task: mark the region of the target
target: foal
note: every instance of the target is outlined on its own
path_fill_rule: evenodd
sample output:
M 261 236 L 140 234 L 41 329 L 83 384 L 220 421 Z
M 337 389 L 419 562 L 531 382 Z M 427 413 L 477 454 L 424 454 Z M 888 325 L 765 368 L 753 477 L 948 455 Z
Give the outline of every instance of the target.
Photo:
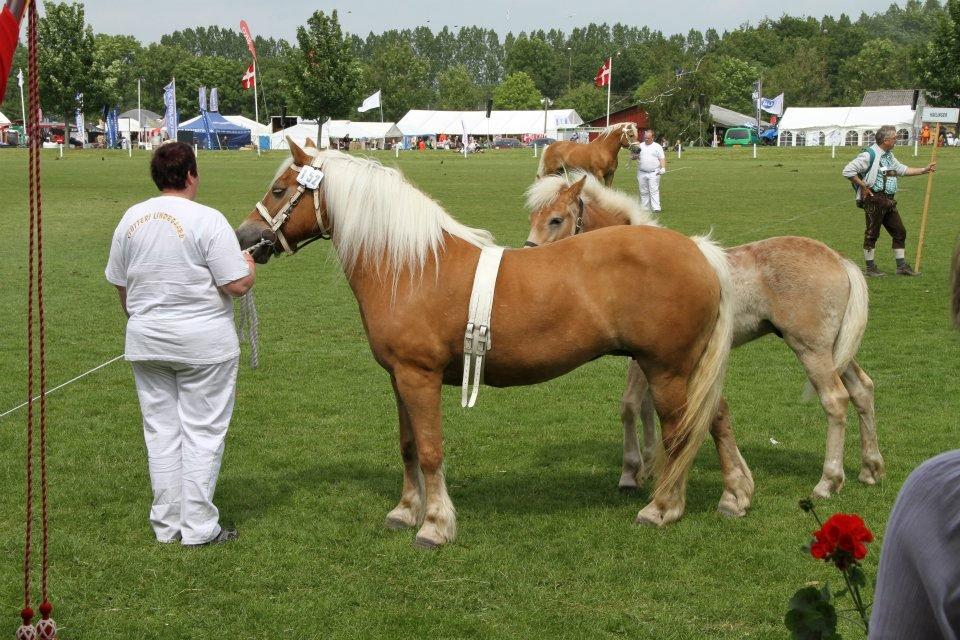
M 546 147 L 542 153 L 537 174 L 537 178 L 563 171 L 569 168 L 575 168 L 591 174 L 608 186 L 612 184 L 615 172 L 618 167 L 618 155 L 621 148 L 627 148 L 638 142 L 638 130 L 635 123 L 620 123 L 609 126 L 600 133 L 596 139 L 587 144 L 565 141 L 556 142 Z
M 868 485 L 875 484 L 884 474 L 884 464 L 877 444 L 873 382 L 854 360 L 865 330 L 868 312 L 868 289 L 859 268 L 819 241 L 802 237 L 775 237 L 727 249 L 736 292 L 733 343 L 734 348 L 772 332 L 781 337 L 799 359 L 827 415 L 828 427 L 826 454 L 821 478 L 812 495 L 825 498 L 837 493 L 844 485 L 843 452 L 847 405 L 851 399 L 859 414 L 862 465 L 858 480 Z M 527 191 L 531 228 L 527 244 L 548 244 L 577 233 L 615 225 L 660 225 L 629 196 L 603 186 L 588 175 L 573 171 L 568 179 L 556 175 L 535 182 Z M 620 410 L 624 429 L 624 459 L 620 487 L 633 489 L 646 473 L 654 451 L 654 421 L 642 372 L 631 362 Z M 642 458 L 637 448 L 636 416 L 643 422 L 645 446 Z M 721 404 L 720 420 L 728 420 L 725 403 Z M 720 449 L 721 463 L 726 453 Z

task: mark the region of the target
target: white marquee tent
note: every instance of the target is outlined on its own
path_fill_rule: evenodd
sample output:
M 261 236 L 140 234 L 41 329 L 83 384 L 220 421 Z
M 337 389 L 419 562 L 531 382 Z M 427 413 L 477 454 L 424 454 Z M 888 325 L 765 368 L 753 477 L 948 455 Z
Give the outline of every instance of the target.
M 873 135 L 877 129 L 884 125 L 894 125 L 898 130 L 898 144 L 908 144 L 913 138 L 913 127 L 915 112 L 907 105 L 896 106 L 848 107 L 788 107 L 778 124 L 778 146 L 868 146 L 874 142 Z
M 268 125 L 260 124 L 253 120 L 241 115 L 222 115 L 226 120 L 233 124 L 250 130 L 253 141 L 260 135 L 271 135 L 271 129 Z M 199 120 L 201 116 L 197 116 L 189 120 L 179 123 L 179 126 L 188 126 Z
M 398 139 L 403 136 L 400 130 L 393 122 L 358 122 L 343 120 L 331 120 L 324 124 L 321 139 L 342 139 L 348 137 L 353 140 L 373 140 Z M 270 135 L 270 149 L 288 149 L 286 139 L 287 135 L 298 145 L 303 146 L 308 136 L 317 144 L 317 123 L 308 121 L 304 121 L 296 125 Z
M 465 126 L 468 135 L 487 135 L 496 136 L 534 134 L 540 134 L 554 138 L 558 138 L 558 130 L 574 128 L 585 122 L 574 109 L 547 110 L 545 131 L 545 114 L 543 110 L 516 111 L 492 111 L 489 120 L 485 111 L 450 111 L 410 110 L 396 125 L 407 136 L 424 136 L 441 134 L 454 135 L 462 135 Z

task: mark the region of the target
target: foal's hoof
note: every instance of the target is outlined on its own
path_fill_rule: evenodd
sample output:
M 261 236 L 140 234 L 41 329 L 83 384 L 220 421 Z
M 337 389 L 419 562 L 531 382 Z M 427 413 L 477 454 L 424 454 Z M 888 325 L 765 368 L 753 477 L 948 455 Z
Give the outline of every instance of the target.
M 874 485 L 878 483 L 881 478 L 885 475 L 885 466 L 882 458 L 878 455 L 876 458 L 863 461 L 863 465 L 858 477 L 860 482 L 867 485 Z
M 744 500 L 739 500 L 736 496 L 726 491 L 721 498 L 717 508 L 718 512 L 722 515 L 729 518 L 739 518 L 745 516 L 747 512 L 746 506 L 750 503 L 744 504 Z
M 839 493 L 844 483 L 844 479 L 836 480 L 822 478 L 812 491 L 812 497 L 816 499 L 827 499 Z
M 391 515 L 388 515 L 385 520 L 384 524 L 387 529 L 395 531 L 400 530 L 408 529 L 414 526 L 415 524 L 409 523 L 402 519 Z
M 414 547 L 421 549 L 432 551 L 441 548 L 441 543 L 437 542 L 421 536 L 416 536 L 413 542 Z

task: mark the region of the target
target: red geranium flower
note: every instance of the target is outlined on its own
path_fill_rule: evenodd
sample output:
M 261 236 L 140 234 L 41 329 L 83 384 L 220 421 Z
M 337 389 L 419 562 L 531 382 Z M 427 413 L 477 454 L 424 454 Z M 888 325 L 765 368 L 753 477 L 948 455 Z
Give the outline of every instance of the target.
M 819 530 L 813 533 L 815 539 L 810 548 L 811 555 L 816 558 L 831 561 L 842 570 L 849 566 L 853 562 L 863 559 L 867 554 L 867 549 L 864 543 L 873 542 L 873 535 L 858 515 L 837 513 L 830 517 Z

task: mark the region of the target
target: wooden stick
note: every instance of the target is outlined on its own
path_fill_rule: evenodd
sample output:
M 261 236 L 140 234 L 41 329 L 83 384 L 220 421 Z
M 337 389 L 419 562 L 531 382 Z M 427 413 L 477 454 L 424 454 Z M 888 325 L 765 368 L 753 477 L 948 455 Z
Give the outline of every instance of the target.
M 922 252 L 928 215 L 934 171 L 928 174 L 928 179 L 922 215 L 916 254 L 916 271 L 920 273 L 922 257 Z M 939 141 L 940 123 L 938 122 L 936 126 L 934 137 L 934 145 L 930 163 L 936 162 L 936 158 Z

